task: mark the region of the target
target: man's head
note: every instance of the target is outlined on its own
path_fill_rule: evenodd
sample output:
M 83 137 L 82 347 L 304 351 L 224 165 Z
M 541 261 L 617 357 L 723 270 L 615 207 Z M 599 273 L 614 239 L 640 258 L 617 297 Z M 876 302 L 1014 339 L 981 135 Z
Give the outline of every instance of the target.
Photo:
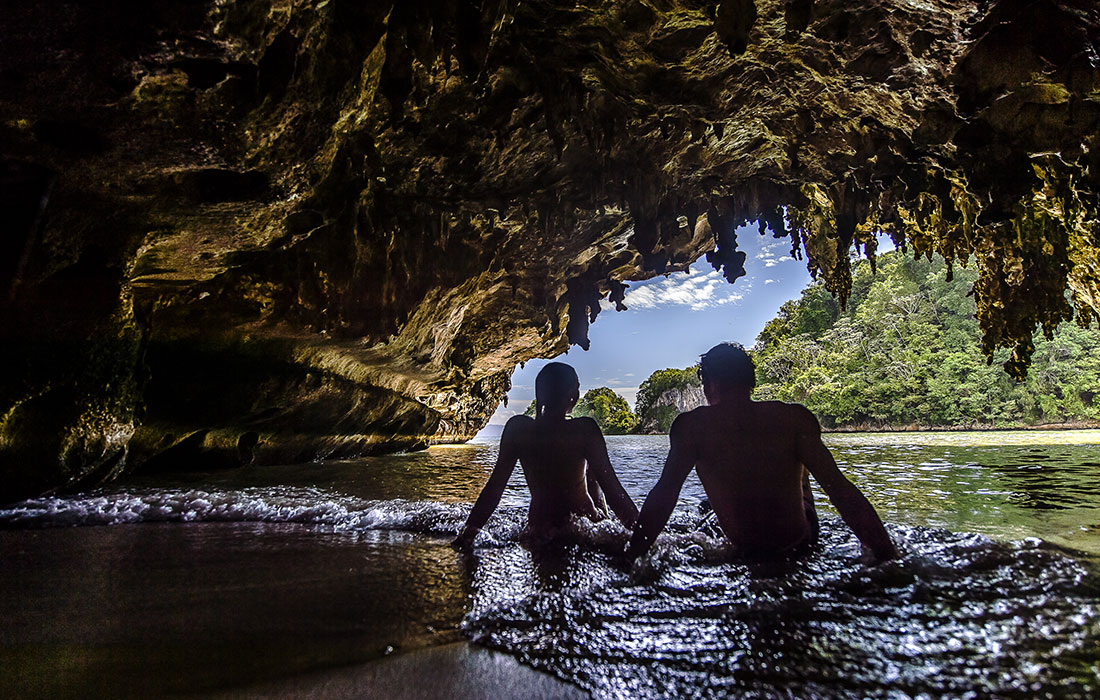
M 739 343 L 722 343 L 712 348 L 700 357 L 699 376 L 705 387 L 709 384 L 719 392 L 723 393 L 736 390 L 751 391 L 755 386 L 755 368 L 753 362 Z

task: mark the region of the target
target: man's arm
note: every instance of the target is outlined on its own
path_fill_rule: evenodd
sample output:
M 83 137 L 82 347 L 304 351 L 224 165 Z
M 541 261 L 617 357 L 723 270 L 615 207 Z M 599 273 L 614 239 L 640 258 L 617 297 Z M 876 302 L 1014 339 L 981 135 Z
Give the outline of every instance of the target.
M 463 528 L 454 541 L 454 545 L 465 548 L 471 546 L 477 533 L 484 525 L 495 510 L 514 469 L 518 456 L 515 443 L 518 424 L 513 422 L 524 417 L 518 416 L 508 421 L 502 434 L 497 461 L 487 483 L 479 495 Z
M 587 475 L 589 491 L 597 508 L 601 507 L 603 499 L 599 492 L 601 488 L 612 510 L 625 527 L 633 528 L 638 517 L 638 510 L 621 484 L 610 463 L 605 441 L 597 423 L 590 419 L 591 427 L 585 435 L 585 454 L 588 471 Z M 594 477 L 596 483 L 591 482 Z
M 806 518 L 812 530 L 812 535 L 815 540 L 819 537 L 820 531 L 819 519 L 817 514 L 812 490 L 810 482 L 810 473 L 804 466 L 802 479 L 803 501 L 803 506 Z
M 696 463 L 696 446 L 690 435 L 687 414 L 681 414 L 673 423 L 670 429 L 670 450 L 661 477 L 645 500 L 633 535 L 626 552 L 628 559 L 634 559 L 646 553 L 667 522 L 675 506 L 684 481 Z
M 799 412 L 795 425 L 799 457 L 803 464 L 819 483 L 845 522 L 879 561 L 896 558 L 898 553 L 874 508 L 862 493 L 840 471 L 833 457 L 821 440 L 820 427 L 815 417 L 804 407 L 799 406 L 794 409 Z

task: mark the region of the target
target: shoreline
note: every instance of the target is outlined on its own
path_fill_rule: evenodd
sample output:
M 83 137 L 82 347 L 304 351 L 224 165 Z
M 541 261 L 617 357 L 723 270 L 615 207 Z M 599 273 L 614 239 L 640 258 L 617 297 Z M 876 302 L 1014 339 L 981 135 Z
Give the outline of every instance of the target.
M 917 424 L 876 426 L 862 425 L 822 428 L 822 434 L 881 433 L 932 432 L 939 433 L 966 432 L 1010 432 L 1100 430 L 1100 421 L 1079 421 L 1079 422 L 1005 426 L 986 424 L 942 426 L 932 426 Z M 632 435 L 668 435 L 668 433 L 633 433 Z M 618 437 L 610 435 L 605 437 Z
M 984 424 L 941 426 L 932 426 L 917 424 L 875 426 L 863 425 L 845 426 L 830 428 L 822 428 L 822 433 L 890 433 L 913 432 L 1017 432 L 1032 431 L 1091 430 L 1100 429 L 1100 421 L 1077 421 L 1077 422 L 1003 426 Z

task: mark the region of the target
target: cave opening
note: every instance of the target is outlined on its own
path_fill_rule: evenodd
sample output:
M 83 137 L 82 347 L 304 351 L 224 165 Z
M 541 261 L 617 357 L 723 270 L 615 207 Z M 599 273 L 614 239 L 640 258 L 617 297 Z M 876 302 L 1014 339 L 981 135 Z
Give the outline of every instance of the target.
M 622 397 L 634 410 L 640 383 L 655 372 L 665 369 L 691 367 L 709 347 L 724 341 L 734 341 L 751 348 L 766 323 L 775 316 L 782 304 L 797 297 L 812 280 L 804 261 L 790 256 L 790 239 L 775 237 L 769 229 L 762 234 L 754 223 L 736 229 L 738 249 L 746 254 L 746 275 L 729 284 L 703 256 L 693 262 L 686 272 L 673 272 L 644 281 L 628 283 L 625 298 L 626 311 L 616 312 L 614 304 L 606 299 L 601 302 L 601 315 L 588 331 L 591 346 L 587 351 L 575 345 L 554 358 L 534 359 L 516 368 L 512 376 L 512 389 L 475 439 L 482 441 L 495 439 L 509 417 L 526 412 L 534 398 L 534 377 L 546 363 L 555 360 L 573 365 L 580 377 L 582 393 L 606 387 Z M 888 238 L 880 238 L 880 251 L 893 248 Z

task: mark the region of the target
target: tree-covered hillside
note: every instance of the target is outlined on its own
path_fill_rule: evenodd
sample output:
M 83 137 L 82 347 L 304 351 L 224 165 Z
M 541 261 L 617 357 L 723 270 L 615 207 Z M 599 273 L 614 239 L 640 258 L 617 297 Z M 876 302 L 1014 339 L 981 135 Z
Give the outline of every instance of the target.
M 672 422 L 679 413 L 702 403 L 700 384 L 695 367 L 681 369 L 666 369 L 655 371 L 640 385 L 636 402 L 636 410 L 639 432 L 652 433 L 667 433 Z
M 608 387 L 600 387 L 587 391 L 573 408 L 570 415 L 576 417 L 588 416 L 594 419 L 599 425 L 603 433 L 609 435 L 627 434 L 632 432 L 637 424 L 637 419 L 624 398 Z M 524 414 L 532 417 L 536 415 L 537 402 L 532 399 Z
M 1037 334 L 1032 366 L 1025 382 L 1016 383 L 1000 367 L 1008 352 L 990 365 L 980 351 L 980 333 L 970 290 L 976 274 L 956 266 L 951 280 L 943 260 L 917 260 L 895 252 L 879 256 L 877 275 L 864 260 L 854 268 L 852 293 L 845 311 L 820 283 L 807 288 L 799 299 L 785 303 L 759 336 L 753 354 L 757 367 L 757 400 L 773 399 L 803 403 L 815 413 L 826 427 L 943 426 L 1008 426 L 1100 420 L 1100 332 L 1063 323 L 1049 340 Z
M 610 435 L 628 434 L 635 428 L 637 421 L 626 400 L 608 387 L 601 387 L 587 391 L 574 408 L 572 412 L 573 417 L 590 416 L 597 422 L 604 433 Z

